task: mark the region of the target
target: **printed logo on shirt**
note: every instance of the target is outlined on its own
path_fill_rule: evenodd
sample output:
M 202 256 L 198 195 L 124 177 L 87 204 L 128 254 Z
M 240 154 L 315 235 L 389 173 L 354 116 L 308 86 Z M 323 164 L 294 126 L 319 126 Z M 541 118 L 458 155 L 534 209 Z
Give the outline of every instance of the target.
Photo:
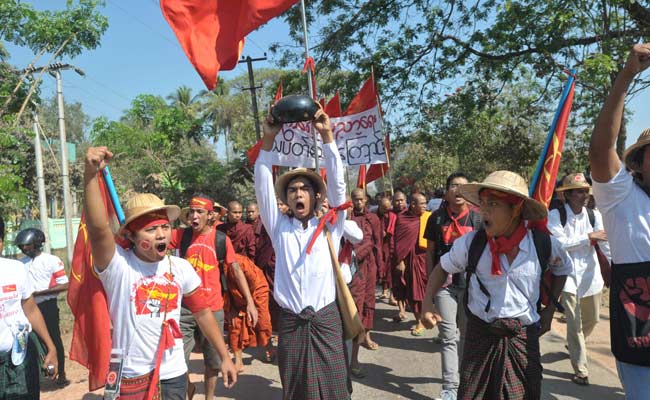
M 149 314 L 152 318 L 159 317 L 166 312 L 170 312 L 178 308 L 179 287 L 175 282 L 171 281 L 166 277 L 156 276 L 142 277 L 135 285 L 134 295 L 132 297 L 137 315 L 145 315 Z
M 627 313 L 643 322 L 650 321 L 650 278 L 638 277 L 634 279 L 630 278 L 625 281 L 623 290 L 620 291 L 620 299 Z
M 16 284 L 10 284 L 12 285 L 8 285 L 2 286 L 2 292 L 5 293 L 9 293 L 17 291 Z
M 210 271 L 216 267 L 215 265 L 211 265 L 203 262 L 199 254 L 194 254 L 187 258 L 187 259 L 197 272 L 201 271 L 205 271 L 206 272 Z

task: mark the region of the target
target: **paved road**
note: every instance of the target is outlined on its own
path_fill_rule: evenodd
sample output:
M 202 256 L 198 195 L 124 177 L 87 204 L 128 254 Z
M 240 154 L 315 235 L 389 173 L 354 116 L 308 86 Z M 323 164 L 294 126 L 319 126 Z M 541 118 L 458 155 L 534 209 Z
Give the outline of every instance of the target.
M 432 339 L 437 333 L 436 329 L 429 331 L 422 337 L 412 337 L 409 330 L 412 320 L 397 324 L 391 321 L 394 309 L 383 303 L 378 303 L 373 338 L 381 347 L 376 352 L 361 348 L 360 359 L 368 377 L 353 380 L 353 399 L 402 399 L 427 400 L 435 398 L 441 390 L 440 346 L 433 343 Z M 541 338 L 544 369 L 543 399 L 574 399 L 613 400 L 624 399 L 616 373 L 613 358 L 609 352 L 608 321 L 603 320 L 587 343 L 590 348 L 590 387 L 578 386 L 570 381 L 572 374 L 564 339 L 565 325 L 556 321 L 553 325 L 553 331 Z M 245 355 L 246 371 L 241 375 L 235 388 L 228 390 L 219 385 L 217 399 L 252 399 L 281 400 L 281 387 L 276 364 L 265 364 L 256 359 L 254 351 Z M 69 376 L 74 384 L 64 389 L 55 390 L 51 385 L 45 384 L 41 399 L 46 400 L 80 399 L 89 400 L 101 400 L 101 390 L 91 394 L 87 393 L 86 371 L 75 363 L 69 363 Z M 199 354 L 194 354 L 190 364 L 190 371 L 202 371 L 202 361 Z M 195 400 L 204 400 L 202 384 L 198 383 Z M 202 383 L 202 375 L 192 374 L 192 381 Z M 607 317 L 605 308 L 603 317 Z
M 436 329 L 429 331 L 422 337 L 411 337 L 409 329 L 414 321 L 407 321 L 397 324 L 390 319 L 394 312 L 393 308 L 383 303 L 378 303 L 373 338 L 381 346 L 379 350 L 373 351 L 361 348 L 360 359 L 368 377 L 353 380 L 353 399 L 402 399 L 427 400 L 435 398 L 441 390 L 440 346 L 433 343 L 432 339 L 437 333 Z M 542 337 L 542 359 L 544 366 L 543 399 L 604 399 L 609 400 L 624 399 L 619 382 L 614 370 L 611 353 L 605 363 L 590 362 L 590 386 L 586 387 L 579 386 L 571 382 L 572 371 L 563 339 L 558 332 L 562 332 L 563 325 L 554 321 L 557 330 Z M 245 362 L 249 365 L 234 389 L 226 390 L 222 386 L 218 389 L 219 399 L 281 399 L 281 388 L 276 365 L 263 364 L 250 353 Z M 192 360 L 191 370 L 200 370 L 201 360 Z M 598 327 L 604 329 L 609 321 L 602 321 Z M 200 400 L 204 396 L 197 395 L 194 400 Z M 203 379 L 195 374 L 193 380 Z M 200 387 L 196 393 L 202 393 Z

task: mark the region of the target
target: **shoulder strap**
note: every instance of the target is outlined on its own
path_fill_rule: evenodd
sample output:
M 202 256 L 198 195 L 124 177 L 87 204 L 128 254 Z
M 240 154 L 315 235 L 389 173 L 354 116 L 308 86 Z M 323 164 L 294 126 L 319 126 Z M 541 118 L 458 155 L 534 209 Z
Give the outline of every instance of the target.
M 484 229 L 479 229 L 472 239 L 468 253 L 468 264 L 466 267 L 466 280 L 469 284 L 472 274 L 476 273 L 477 265 L 480 258 L 487 244 L 487 235 Z M 491 305 L 491 297 L 489 292 L 476 274 L 476 276 L 477 282 L 481 291 L 488 299 L 485 309 L 486 314 L 489 310 Z M 469 290 L 465 297 L 465 306 L 468 307 Z
M 191 241 L 193 234 L 192 228 L 184 228 L 180 244 L 180 256 L 181 258 L 185 258 L 185 257 L 187 250 L 191 243 Z
M 564 205 L 559 206 L 557 209 L 559 213 L 561 225 L 564 227 L 566 225 L 567 217 L 566 209 Z
M 215 237 L 215 249 L 218 261 L 221 265 L 224 261 L 226 256 L 226 235 L 223 231 L 216 230 Z
M 479 229 L 476 233 L 471 242 L 468 254 L 468 264 L 465 271 L 472 274 L 476 272 L 477 265 L 480 258 L 487 243 L 487 235 L 484 229 Z
M 552 249 L 550 235 L 540 230 L 536 229 L 532 229 L 534 243 L 538 258 L 539 263 L 542 269 L 542 275 L 548 267 L 550 260 Z
M 227 237 L 225 233 L 215 228 L 215 240 L 214 244 L 217 257 L 218 264 L 220 275 L 220 279 L 222 288 L 222 292 L 227 290 L 227 278 L 225 274 L 224 267 L 224 263 L 226 255 L 226 237 Z
M 586 207 L 587 213 L 588 213 L 588 217 L 591 227 L 594 228 L 595 226 L 595 214 L 593 210 L 593 209 Z

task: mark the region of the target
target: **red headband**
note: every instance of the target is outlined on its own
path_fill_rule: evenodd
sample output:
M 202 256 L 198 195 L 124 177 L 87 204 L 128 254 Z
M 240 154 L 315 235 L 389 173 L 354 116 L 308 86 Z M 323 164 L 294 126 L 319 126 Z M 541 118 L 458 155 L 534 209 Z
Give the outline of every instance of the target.
M 479 197 L 491 195 L 496 197 L 510 204 L 515 205 L 520 205 L 525 201 L 522 197 L 492 189 L 486 189 L 482 189 L 479 193 Z
M 129 231 L 134 232 L 154 226 L 169 223 L 169 218 L 166 212 L 158 210 L 153 212 L 142 215 L 130 222 L 126 227 Z
M 200 208 L 204 209 L 208 211 L 212 211 L 214 210 L 213 203 L 212 201 L 206 198 L 199 197 L 195 197 L 193 198 L 192 198 L 189 204 L 190 209 L 191 208 Z

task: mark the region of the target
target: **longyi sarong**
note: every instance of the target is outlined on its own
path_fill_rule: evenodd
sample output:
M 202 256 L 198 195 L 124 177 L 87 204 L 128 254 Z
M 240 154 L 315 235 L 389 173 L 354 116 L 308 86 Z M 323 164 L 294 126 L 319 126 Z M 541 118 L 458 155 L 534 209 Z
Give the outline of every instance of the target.
M 504 333 L 495 333 L 488 324 L 469 312 L 468 317 L 462 362 L 460 370 L 460 384 L 458 394 L 458 400 L 479 399 L 510 400 L 538 400 L 541 396 L 542 367 L 539 346 L 539 329 L 536 325 L 522 326 L 520 331 L 512 336 L 506 332 L 517 320 L 500 320 Z
M 278 362 L 283 390 L 283 400 L 340 400 L 349 399 L 352 388 L 346 358 L 341 316 L 337 305 L 334 301 L 317 312 L 311 307 L 305 308 L 299 315 L 285 309 L 280 310 L 279 326 Z
M 29 400 L 38 399 L 40 390 L 39 381 L 40 370 L 38 350 L 35 342 L 37 339 L 35 334 L 30 334 L 28 341 L 26 358 L 20 366 L 13 366 L 11 359 L 11 352 L 0 352 L 0 398 L 8 400 Z

